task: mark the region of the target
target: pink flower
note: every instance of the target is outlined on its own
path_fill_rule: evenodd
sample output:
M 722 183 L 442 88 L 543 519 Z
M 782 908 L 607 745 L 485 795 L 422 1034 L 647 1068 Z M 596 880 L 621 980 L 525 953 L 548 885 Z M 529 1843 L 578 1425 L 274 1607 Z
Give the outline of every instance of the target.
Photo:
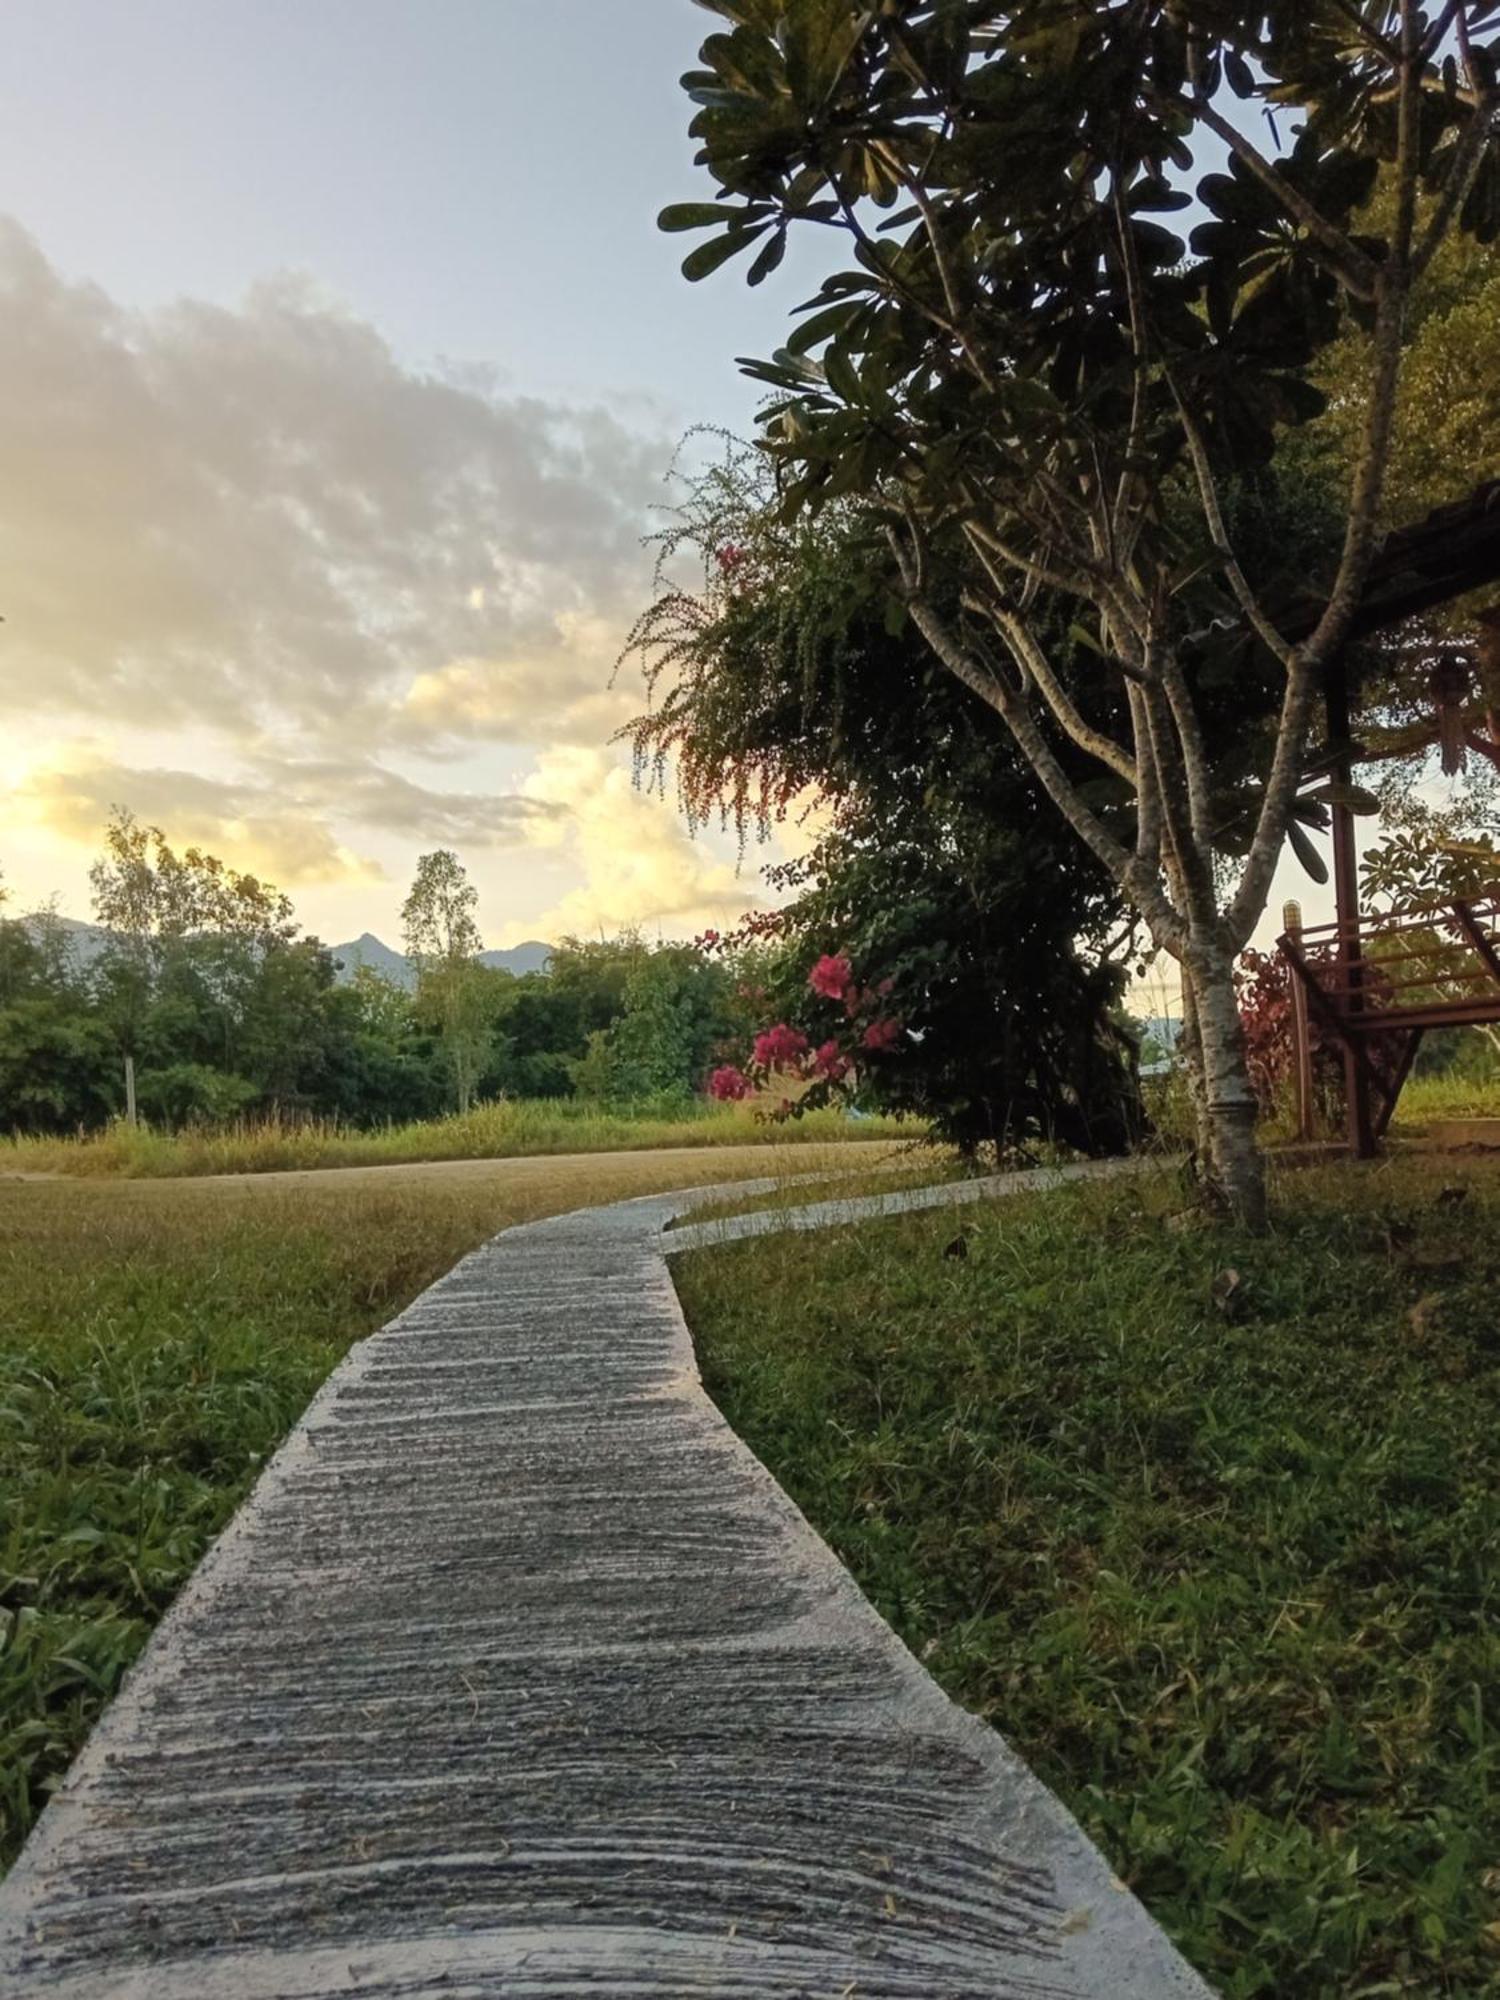
M 866 1029 L 862 1037 L 862 1047 L 870 1051 L 883 1051 L 892 1048 L 900 1038 L 901 1024 L 892 1017 L 873 1021 Z
M 843 954 L 825 955 L 819 958 L 810 973 L 808 983 L 812 991 L 822 997 L 833 1000 L 841 1000 L 852 988 L 852 969 L 849 959 Z
M 756 1035 L 754 1042 L 754 1061 L 761 1068 L 770 1071 L 793 1067 L 809 1050 L 808 1037 L 783 1023 Z
M 836 1041 L 830 1038 L 816 1050 L 813 1060 L 813 1065 L 816 1073 L 832 1082 L 840 1082 L 848 1072 L 850 1067 L 848 1059 L 843 1055 Z
M 725 1065 L 714 1070 L 708 1082 L 708 1094 L 718 1101 L 739 1101 L 751 1095 L 754 1087 L 749 1079 L 734 1065 Z

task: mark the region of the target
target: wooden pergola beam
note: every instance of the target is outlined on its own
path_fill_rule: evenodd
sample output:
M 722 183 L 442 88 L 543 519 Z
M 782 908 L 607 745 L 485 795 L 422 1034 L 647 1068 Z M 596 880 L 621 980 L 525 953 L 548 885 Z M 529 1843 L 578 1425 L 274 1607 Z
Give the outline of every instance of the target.
M 1351 641 L 1368 637 L 1421 613 L 1438 608 L 1475 589 L 1500 582 L 1500 480 L 1487 481 L 1459 501 L 1443 506 L 1385 537 L 1375 557 L 1350 632 Z M 1286 638 L 1294 644 L 1312 635 L 1324 608 L 1323 600 L 1308 599 L 1288 608 L 1278 621 Z

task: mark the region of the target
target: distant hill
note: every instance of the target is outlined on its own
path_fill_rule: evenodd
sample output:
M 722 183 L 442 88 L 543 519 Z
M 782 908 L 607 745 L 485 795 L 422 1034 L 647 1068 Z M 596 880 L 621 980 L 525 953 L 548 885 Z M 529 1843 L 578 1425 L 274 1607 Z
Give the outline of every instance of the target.
M 88 922 L 49 913 L 41 916 L 26 916 L 21 920 L 36 934 L 45 926 L 61 934 L 69 955 L 78 970 L 87 970 L 104 946 L 106 934 L 102 927 Z
M 358 965 L 365 965 L 394 984 L 410 990 L 415 984 L 415 975 L 406 957 L 369 932 L 350 942 L 329 947 L 341 982 L 351 980 Z M 85 971 L 103 948 L 107 934 L 102 927 L 82 920 L 56 916 L 44 919 L 25 919 L 39 927 L 44 920 L 56 926 L 63 936 L 76 967 Z M 519 976 L 545 970 L 552 953 L 551 945 L 538 941 L 526 941 L 508 950 L 488 950 L 479 955 L 481 964 Z
M 339 977 L 342 981 L 350 980 L 359 966 L 365 966 L 393 984 L 409 989 L 415 985 L 415 975 L 408 959 L 368 931 L 357 939 L 331 947 L 332 956 L 340 966 Z M 552 954 L 552 946 L 539 941 L 527 941 L 506 950 L 487 950 L 479 954 L 479 962 L 487 967 L 520 976 L 545 970 Z

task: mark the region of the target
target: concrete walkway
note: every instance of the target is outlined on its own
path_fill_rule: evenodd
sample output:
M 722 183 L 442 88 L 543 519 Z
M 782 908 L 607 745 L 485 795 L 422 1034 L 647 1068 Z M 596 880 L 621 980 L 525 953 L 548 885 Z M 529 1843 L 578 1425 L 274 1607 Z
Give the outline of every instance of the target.
M 163 1624 L 0 1892 L 0 1993 L 91 2000 L 445 2000 L 721 1996 L 723 2000 L 1140 2000 L 1207 1993 L 1062 1809 L 991 1732 L 950 1705 L 704 1396 L 661 1250 L 661 1226 L 699 1191 L 592 1210 L 508 1231 L 471 1256 L 339 1366 Z
M 961 1206 L 1023 1193 L 1038 1192 L 1084 1180 L 1117 1179 L 1130 1174 L 1160 1171 L 1174 1162 L 1164 1156 L 1125 1160 L 1106 1160 L 1037 1168 L 870 1195 L 835 1197 L 808 1204 L 764 1209 L 672 1227 L 662 1239 L 663 1252 L 670 1257 L 688 1250 L 722 1245 L 774 1233 L 813 1231 L 932 1208 Z M 757 1184 L 768 1191 L 788 1185 L 785 1181 Z M 741 1194 L 752 1191 L 739 1186 L 728 1193 Z

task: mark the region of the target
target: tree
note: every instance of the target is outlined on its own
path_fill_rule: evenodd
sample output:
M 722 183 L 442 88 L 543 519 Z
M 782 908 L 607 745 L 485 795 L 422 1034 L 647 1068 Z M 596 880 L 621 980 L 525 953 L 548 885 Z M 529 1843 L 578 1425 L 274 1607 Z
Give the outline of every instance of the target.
M 415 879 L 401 911 L 405 949 L 417 972 L 417 1005 L 434 1022 L 451 1075 L 459 1113 L 469 1110 L 488 1047 L 492 1011 L 491 980 L 476 958 L 483 942 L 474 915 L 478 897 L 455 853 L 441 848 L 420 858 Z
M 817 794 L 824 828 L 809 855 L 774 875 L 796 898 L 765 928 L 741 981 L 762 988 L 761 1015 L 746 1028 L 793 1022 L 820 1048 L 841 1016 L 820 1006 L 807 981 L 820 956 L 845 954 L 865 980 L 889 983 L 889 1006 L 909 1031 L 877 1057 L 858 1049 L 854 1066 L 867 1099 L 921 1116 L 967 1152 L 1054 1138 L 1089 1152 L 1118 1151 L 1142 1125 L 1132 1048 L 1112 1027 L 1133 928 L 1105 871 L 1076 841 L 997 718 L 937 665 L 908 620 L 888 618 L 871 582 L 894 573 L 888 549 L 854 510 L 833 504 L 813 519 L 781 520 L 766 473 L 744 447 L 731 446 L 723 460 L 692 481 L 663 544 L 662 591 L 633 634 L 654 701 L 631 731 L 639 769 L 675 778 L 691 822 L 726 813 L 744 838 Z M 702 579 L 693 590 L 678 582 L 684 557 L 696 556 Z M 743 959 L 746 940 L 733 939 L 729 956 Z M 1060 752 L 1084 776 L 1083 759 Z
M 610 1026 L 590 1034 L 587 1052 L 573 1067 L 579 1089 L 585 1095 L 625 1102 L 656 1096 L 689 1096 L 705 1079 L 711 1057 L 729 1027 L 728 1001 L 730 973 L 692 946 L 663 945 L 654 950 L 639 948 L 624 985 L 622 1011 Z
M 177 855 L 158 827 L 140 824 L 128 809 L 116 806 L 106 827 L 104 853 L 90 869 L 96 915 L 109 936 L 98 976 L 106 1014 L 115 1026 L 123 1056 L 127 1119 L 136 1122 L 136 1061 L 147 1014 L 168 969 L 181 970 L 192 960 L 204 991 L 226 1012 L 234 992 L 243 988 L 266 953 L 291 941 L 297 930 L 289 898 L 257 877 L 239 872 L 194 846 Z
M 787 348 L 747 369 L 777 392 L 761 431 L 792 510 L 851 495 L 879 513 L 909 613 L 936 660 L 999 715 L 1050 798 L 1180 970 L 1196 1030 L 1201 1138 L 1212 1185 L 1252 1225 L 1264 1217 L 1264 1180 L 1232 965 L 1260 917 L 1308 768 L 1316 698 L 1357 610 L 1376 545 L 1411 292 L 1453 228 L 1489 238 L 1500 226 L 1494 51 L 1476 41 L 1491 0 L 1449 0 L 1432 19 L 1412 0 L 1286 0 L 1249 7 L 1232 0 L 1023 0 L 1004 8 L 977 0 L 707 0 L 731 31 L 710 36 L 685 84 L 700 107 L 692 125 L 720 198 L 664 211 L 665 228 L 717 230 L 683 266 L 696 279 L 753 246 L 752 283 L 776 267 L 793 225 L 840 232 L 853 262 L 826 282 Z M 1352 467 L 1318 614 L 1297 638 L 1234 538 L 1226 493 L 1270 464 L 1280 436 L 1324 406 L 1310 377 L 1321 355 L 1353 327 L 1370 353 Z M 1215 666 L 1227 653 L 1276 686 L 1243 856 L 1220 833 L 1248 801 L 1226 796 L 1204 726 Z M 1384 164 L 1393 192 L 1389 222 L 1370 232 L 1353 221 Z M 1069 649 L 1036 616 L 1040 594 L 1068 608 Z M 1202 215 L 1187 245 L 1155 218 L 1196 205 Z M 1065 742 L 1093 761 L 1091 782 L 1071 776 L 1058 753 Z M 956 607 L 938 599 L 941 574 L 962 579 Z M 1228 171 L 1199 171 L 1205 149 L 1225 149 Z M 1247 134 L 1260 109 L 1271 116 L 1267 146 Z

